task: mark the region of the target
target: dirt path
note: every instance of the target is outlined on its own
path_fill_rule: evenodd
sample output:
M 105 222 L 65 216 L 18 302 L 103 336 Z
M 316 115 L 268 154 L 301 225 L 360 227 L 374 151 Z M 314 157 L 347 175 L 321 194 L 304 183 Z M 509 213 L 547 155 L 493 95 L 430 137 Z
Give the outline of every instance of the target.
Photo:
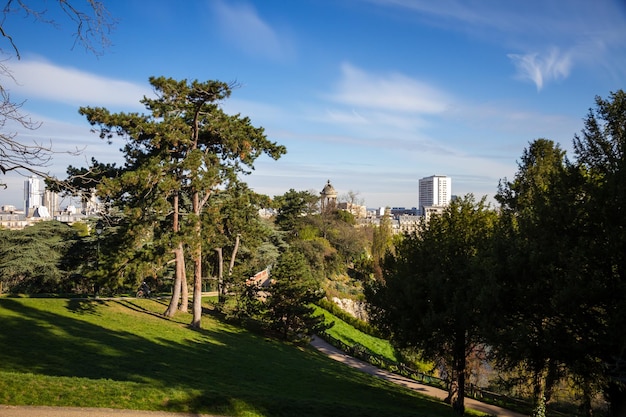
M 437 398 L 442 400 L 446 398 L 446 391 L 419 383 L 411 379 L 386 371 L 347 355 L 318 337 L 314 337 L 311 343 L 315 348 L 329 357 L 366 373 L 389 381 L 419 392 L 425 395 Z M 508 410 L 500 407 L 480 402 L 472 399 L 465 398 L 465 407 L 495 416 L 502 417 L 526 417 L 528 416 Z

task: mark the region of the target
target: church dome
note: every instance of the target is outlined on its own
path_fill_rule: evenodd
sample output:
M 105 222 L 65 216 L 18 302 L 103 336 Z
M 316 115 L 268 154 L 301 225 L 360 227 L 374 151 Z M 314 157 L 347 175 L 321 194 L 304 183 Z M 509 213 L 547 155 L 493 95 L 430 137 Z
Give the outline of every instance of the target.
M 327 197 L 333 197 L 337 195 L 337 193 L 332 185 L 331 184 L 329 179 L 327 182 L 327 183 L 320 194 Z

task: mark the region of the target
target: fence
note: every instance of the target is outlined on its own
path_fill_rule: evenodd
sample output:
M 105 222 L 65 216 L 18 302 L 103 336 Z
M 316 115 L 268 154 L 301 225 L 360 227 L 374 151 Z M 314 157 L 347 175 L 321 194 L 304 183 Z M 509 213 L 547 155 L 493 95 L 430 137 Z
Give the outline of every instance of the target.
M 325 332 L 318 335 L 323 339 L 335 347 L 341 350 L 349 355 L 380 368 L 430 386 L 432 386 L 448 391 L 450 381 L 443 379 L 418 371 L 412 369 L 404 364 L 393 361 L 371 352 L 360 344 L 356 344 L 351 346 Z M 528 401 L 512 398 L 508 396 L 485 390 L 472 384 L 467 384 L 465 392 L 467 397 L 494 404 L 505 407 L 512 406 L 517 409 L 528 409 L 532 408 L 532 404 Z

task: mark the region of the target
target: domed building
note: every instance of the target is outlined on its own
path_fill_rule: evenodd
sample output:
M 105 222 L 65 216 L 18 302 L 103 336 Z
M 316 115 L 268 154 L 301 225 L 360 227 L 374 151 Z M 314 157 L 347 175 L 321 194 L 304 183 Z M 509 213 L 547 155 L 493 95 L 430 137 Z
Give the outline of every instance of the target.
M 320 191 L 321 201 L 320 199 L 321 207 L 322 212 L 336 207 L 337 203 L 337 193 L 329 179 L 321 192 Z

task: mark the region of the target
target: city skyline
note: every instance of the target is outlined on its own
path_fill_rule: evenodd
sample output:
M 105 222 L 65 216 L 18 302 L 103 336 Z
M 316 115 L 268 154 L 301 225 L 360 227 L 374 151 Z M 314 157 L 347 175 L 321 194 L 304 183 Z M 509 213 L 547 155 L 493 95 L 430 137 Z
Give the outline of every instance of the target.
M 61 198 L 59 194 L 49 191 L 45 185 L 44 179 L 36 175 L 32 174 L 23 181 L 23 201 L 20 203 L 9 203 L 0 201 L 0 207 L 12 207 L 11 211 L 16 210 L 22 212 L 29 217 L 29 210 L 35 208 L 42 206 L 46 207 L 51 213 L 56 212 L 64 211 L 69 207 L 74 207 L 80 203 L 80 197 L 76 196 L 66 196 Z M 439 175 L 432 176 L 423 178 L 418 181 L 418 196 L 416 197 L 419 204 L 408 206 L 397 206 L 389 204 L 375 207 L 368 207 L 366 208 L 376 210 L 384 208 L 409 208 L 418 209 L 423 205 L 419 200 L 422 193 L 421 185 L 423 181 L 435 177 L 443 178 L 445 182 L 445 190 L 446 200 L 443 205 L 447 205 L 452 197 L 451 190 L 451 178 Z M 349 191 L 335 194 L 335 199 L 341 202 L 346 202 L 352 197 L 356 198 L 352 204 L 361 205 L 361 200 L 358 195 L 349 196 Z M 335 192 L 332 182 L 329 178 L 319 194 L 323 194 L 329 186 Z M 314 195 L 318 195 L 315 189 L 303 191 L 309 191 Z M 323 195 L 320 204 L 323 204 Z M 66 203 L 61 205 L 60 201 Z M 442 205 L 432 203 L 431 205 Z M 433 191 L 431 184 L 431 192 Z
M 55 4 L 49 4 L 47 17 L 58 22 L 56 27 L 12 13 L 2 26 L 15 42 L 22 58 L 4 61 L 16 80 L 3 79 L 3 85 L 31 119 L 42 124 L 38 130 L 25 131 L 9 124 L 3 128 L 17 131 L 19 141 L 51 144 L 57 152 L 47 170 L 62 178 L 68 165 L 85 166 L 93 156 L 101 162 L 123 163 L 120 139 L 109 145 L 90 132 L 90 126 L 78 113 L 79 106 L 103 106 L 114 112 L 144 112 L 140 98 L 153 95 L 147 80 L 151 75 L 202 81 L 215 79 L 239 84 L 222 106 L 226 112 L 250 117 L 254 125 L 263 127 L 269 139 L 287 147 L 287 154 L 277 161 L 260 157 L 252 174 L 243 179 L 257 192 L 271 196 L 282 195 L 290 189 L 319 191 L 329 177 L 340 193 L 356 192 L 367 207 L 418 206 L 418 180 L 441 172 L 454 179 L 454 195 L 494 196 L 500 179 L 513 177 L 524 148 L 536 138 L 555 140 L 571 156 L 571 139 L 584 128 L 582 121 L 597 96 L 606 97 L 626 84 L 626 6 L 620 0 L 572 1 L 545 0 L 488 2 L 405 0 L 323 0 L 318 2 L 238 1 L 210 0 L 180 4 L 164 0 L 144 1 L 104 2 L 118 23 L 110 35 L 111 45 L 96 57 L 73 42 L 75 27 Z M 0 190 L 0 204 L 21 205 L 23 177 L 11 173 L 0 178 L 9 188 Z M 4 52 L 13 50 L 5 37 Z M 76 157 L 66 152 L 82 150 Z

